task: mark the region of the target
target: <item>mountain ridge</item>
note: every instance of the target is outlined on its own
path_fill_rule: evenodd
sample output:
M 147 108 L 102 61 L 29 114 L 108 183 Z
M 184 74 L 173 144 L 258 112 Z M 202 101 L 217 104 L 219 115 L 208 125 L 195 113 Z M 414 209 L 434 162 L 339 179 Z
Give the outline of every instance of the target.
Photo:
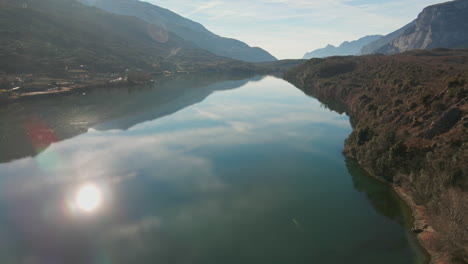
M 3 0 L 0 4 L 1 21 L 0 30 L 2 37 L 0 44 L 0 70 L 6 73 L 63 72 L 66 67 L 73 68 L 80 68 L 83 64 L 88 70 L 102 72 L 120 72 L 130 67 L 140 68 L 150 71 L 161 68 L 170 69 L 183 62 L 199 62 L 231 61 L 226 58 L 222 58 L 201 49 L 171 33 L 165 31 L 161 28 L 134 17 L 113 15 L 98 9 L 89 7 L 73 0 L 30 0 L 26 7 L 14 0 Z
M 104 10 L 112 13 L 124 15 L 134 16 L 144 20 L 149 23 L 154 24 L 167 29 L 185 40 L 193 43 L 202 49 L 207 50 L 219 56 L 223 56 L 228 58 L 250 62 L 261 62 L 276 61 L 277 59 L 266 51 L 258 47 L 251 47 L 245 43 L 235 39 L 218 36 L 207 29 L 202 24 L 193 21 L 169 10 L 149 3 L 137 0 L 78 0 L 84 3 Z
M 315 50 L 311 52 L 306 53 L 303 57 L 303 59 L 317 58 L 321 58 L 333 56 L 359 55 L 363 46 L 368 44 L 382 37 L 381 35 L 368 35 L 357 40 L 351 41 L 346 41 L 341 44 L 337 47 L 333 46 L 334 45 L 329 44 L 324 48 Z
M 373 54 L 377 53 L 377 51 L 386 45 L 390 43 L 395 39 L 403 34 L 406 30 L 407 29 L 414 25 L 415 21 L 413 19 L 413 21 L 399 29 L 384 36 L 362 47 L 360 54 L 362 55 Z

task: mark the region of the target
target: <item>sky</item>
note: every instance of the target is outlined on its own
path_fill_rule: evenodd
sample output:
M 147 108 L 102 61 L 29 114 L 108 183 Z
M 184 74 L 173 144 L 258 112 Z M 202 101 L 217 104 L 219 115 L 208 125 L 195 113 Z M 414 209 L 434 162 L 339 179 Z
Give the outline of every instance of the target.
M 447 0 L 144 0 L 170 10 L 202 24 L 211 31 L 224 37 L 234 38 L 245 42 L 251 46 L 261 47 L 280 59 L 295 58 L 301 58 L 307 52 L 324 47 L 328 44 L 338 45 L 345 41 L 355 40 L 366 35 L 381 34 L 385 35 L 398 29 L 415 19 L 425 6 L 445 2 Z

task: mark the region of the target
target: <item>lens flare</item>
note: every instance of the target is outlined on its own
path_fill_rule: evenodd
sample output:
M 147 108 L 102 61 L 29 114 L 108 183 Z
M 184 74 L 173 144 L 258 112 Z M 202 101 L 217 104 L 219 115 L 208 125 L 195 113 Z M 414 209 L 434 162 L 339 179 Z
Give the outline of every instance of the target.
M 75 197 L 75 201 L 77 208 L 85 212 L 92 212 L 99 208 L 101 204 L 102 200 L 102 195 L 101 191 L 97 186 L 90 184 L 80 187 L 78 190 Z

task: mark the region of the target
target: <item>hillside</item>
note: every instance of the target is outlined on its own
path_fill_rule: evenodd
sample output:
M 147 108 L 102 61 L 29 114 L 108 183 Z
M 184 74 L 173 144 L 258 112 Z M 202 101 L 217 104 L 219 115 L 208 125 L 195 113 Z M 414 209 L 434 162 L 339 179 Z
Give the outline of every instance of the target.
M 375 51 L 378 53 L 389 54 L 393 54 L 416 49 L 423 49 L 446 48 L 457 49 L 468 48 L 468 0 L 457 0 L 426 7 L 419 15 L 414 24 L 405 30 L 403 34 L 396 38 L 388 44 Z
M 146 2 L 142 2 L 138 0 L 80 0 L 80 1 L 113 13 L 138 17 L 148 22 L 175 34 L 186 40 L 195 44 L 200 48 L 211 52 L 217 55 L 239 60 L 251 62 L 257 62 L 274 61 L 277 59 L 261 48 L 251 47 L 244 43 L 238 40 L 221 37 L 211 32 L 200 24 L 185 18 L 177 14 Z
M 366 36 L 357 40 L 351 42 L 347 41 L 343 42 L 340 46 L 336 47 L 332 45 L 328 45 L 327 47 L 320 49 L 315 50 L 304 55 L 303 59 L 317 58 L 321 58 L 333 56 L 339 56 L 356 55 L 360 54 L 362 47 L 382 37 L 381 35 L 372 35 L 370 36 Z
M 125 84 L 135 84 L 149 82 L 154 75 L 165 75 L 195 73 L 230 73 L 239 74 L 271 71 L 276 69 L 256 66 L 250 63 L 221 57 L 202 49 L 159 26 L 153 25 L 135 17 L 113 14 L 81 3 L 76 0 L 29 0 L 23 3 L 13 0 L 0 0 L 0 85 L 0 105 L 12 98 L 34 95 L 38 93 L 58 93 L 80 88 Z
M 206 63 L 223 60 L 210 53 L 199 49 L 173 34 L 165 31 L 161 28 L 144 22 L 136 18 L 108 14 L 97 9 L 88 7 L 73 0 L 30 0 L 25 4 L 12 0 L 1 0 L 0 5 L 0 33 L 2 37 L 0 41 L 0 70 L 7 74 L 16 73 L 63 72 L 66 67 L 75 68 L 84 65 L 89 71 L 110 72 L 118 72 L 132 67 L 136 67 L 148 70 L 155 70 L 161 68 L 173 68 L 178 63 L 189 62 Z
M 353 121 L 354 131 L 347 140 L 344 152 L 346 156 L 356 160 L 372 175 L 393 185 L 398 192 L 407 200 L 414 210 L 416 221 L 414 231 L 433 258 L 434 263 L 466 263 L 468 259 L 468 170 L 467 162 L 468 148 L 468 51 L 435 50 L 433 51 L 415 51 L 389 56 L 334 57 L 325 59 L 313 59 L 287 73 L 285 78 L 308 93 L 338 110 L 337 104 L 342 106 Z

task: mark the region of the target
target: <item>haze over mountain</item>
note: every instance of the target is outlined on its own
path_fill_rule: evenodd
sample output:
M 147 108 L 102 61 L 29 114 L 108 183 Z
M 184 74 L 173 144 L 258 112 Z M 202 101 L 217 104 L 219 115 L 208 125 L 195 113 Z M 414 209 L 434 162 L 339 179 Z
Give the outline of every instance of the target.
M 340 46 L 336 47 L 330 44 L 324 48 L 315 50 L 304 55 L 303 59 L 318 58 L 322 58 L 332 56 L 337 56 L 358 55 L 361 51 L 362 47 L 382 37 L 381 35 L 370 35 L 351 42 L 347 41 L 343 42 Z
M 251 62 L 257 62 L 276 61 L 276 58 L 261 48 L 248 46 L 246 43 L 233 39 L 221 37 L 207 30 L 204 26 L 200 24 L 185 18 L 171 11 L 146 2 L 142 2 L 138 0 L 78 0 L 84 3 L 94 6 L 113 13 L 138 17 L 150 23 L 174 33 L 184 39 L 194 43 L 199 47 L 220 56 Z
M 468 0 L 456 0 L 427 7 L 421 12 L 416 20 L 403 28 L 367 46 L 363 48 L 363 54 L 374 53 L 393 54 L 415 49 L 427 49 L 442 48 L 459 49 L 468 48 Z

